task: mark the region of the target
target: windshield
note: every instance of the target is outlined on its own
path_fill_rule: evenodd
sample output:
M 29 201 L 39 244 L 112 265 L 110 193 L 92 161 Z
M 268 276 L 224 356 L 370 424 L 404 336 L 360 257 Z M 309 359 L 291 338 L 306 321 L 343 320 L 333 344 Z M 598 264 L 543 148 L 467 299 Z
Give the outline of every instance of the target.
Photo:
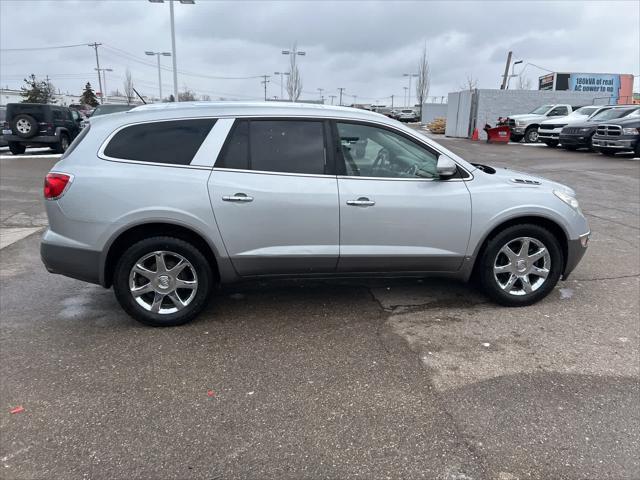
M 612 108 L 601 112 L 595 115 L 588 120 L 591 121 L 600 121 L 614 119 L 623 117 L 637 110 L 635 109 Z
M 541 115 L 546 113 L 553 105 L 544 105 L 542 106 L 537 108 L 530 112 L 530 114 L 534 114 Z
M 129 105 L 99 105 L 94 111 L 91 116 L 96 116 L 114 113 L 126 111 L 130 110 L 133 107 Z
M 592 114 L 597 111 L 599 107 L 582 107 L 577 110 L 571 113 L 570 116 L 588 116 Z

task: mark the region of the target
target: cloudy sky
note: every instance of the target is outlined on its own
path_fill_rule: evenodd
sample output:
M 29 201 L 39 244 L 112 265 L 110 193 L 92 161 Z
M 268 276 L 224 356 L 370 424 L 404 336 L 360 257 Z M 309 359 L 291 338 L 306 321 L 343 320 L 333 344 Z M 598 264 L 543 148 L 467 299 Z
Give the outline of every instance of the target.
M 564 72 L 640 73 L 640 1 L 443 1 L 332 2 L 328 1 L 296 1 L 270 2 L 197 0 L 194 5 L 175 4 L 179 86 L 213 98 L 262 99 L 263 91 L 258 75 L 271 74 L 268 96 L 280 96 L 280 78 L 272 74 L 287 69 L 287 59 L 280 51 L 296 42 L 308 55 L 299 58 L 303 82 L 303 98 L 319 98 L 318 88 L 324 89 L 324 96 L 337 95 L 337 87 L 345 87 L 345 94 L 357 95 L 357 101 L 390 103 L 390 94 L 401 103 L 407 80 L 401 74 L 415 71 L 422 46 L 426 41 L 432 74 L 430 96 L 444 96 L 462 86 L 468 77 L 476 78 L 480 88 L 498 88 L 508 50 L 513 50 L 515 59 L 525 61 L 516 67 L 516 74 L 526 65 L 523 75 L 531 80 L 533 87 L 545 69 Z M 41 49 L 100 41 L 99 51 L 101 66 L 114 69 L 107 76 L 108 90 L 121 89 L 126 69 L 130 69 L 135 85 L 143 94 L 158 95 L 156 57 L 145 57 L 145 50 L 170 51 L 169 5 L 139 0 L 26 1 L 0 0 L 0 85 L 18 88 L 26 74 L 48 75 L 58 89 L 78 94 L 87 80 L 97 85 L 94 50 L 87 46 Z M 166 97 L 172 89 L 171 58 L 164 56 L 163 93 Z M 639 90 L 640 78 L 636 77 L 635 90 Z M 346 95 L 345 102 L 354 100 Z

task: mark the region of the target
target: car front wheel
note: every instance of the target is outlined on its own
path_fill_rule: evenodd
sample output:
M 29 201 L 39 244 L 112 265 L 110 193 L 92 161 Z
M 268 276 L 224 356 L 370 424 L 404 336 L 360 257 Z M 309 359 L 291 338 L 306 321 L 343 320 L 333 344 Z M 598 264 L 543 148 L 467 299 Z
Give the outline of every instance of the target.
M 204 255 L 195 246 L 181 239 L 170 237 L 152 237 L 136 243 L 127 249 L 117 263 L 114 274 L 114 292 L 119 303 L 130 316 L 142 323 L 151 326 L 175 326 L 185 324 L 197 316 L 208 304 L 213 277 L 211 267 Z
M 26 149 L 25 145 L 19 143 L 13 142 L 9 142 L 9 148 L 10 152 L 14 155 L 22 154 L 24 153 Z
M 480 260 L 480 278 L 482 286 L 489 297 L 498 303 L 507 306 L 525 306 L 530 305 L 544 298 L 556 285 L 561 275 L 563 267 L 563 255 L 559 242 L 553 234 L 544 228 L 536 225 L 525 224 L 509 227 L 489 239 Z
M 531 127 L 527 129 L 524 137 L 525 143 L 537 143 L 539 138 L 538 129 L 535 127 Z

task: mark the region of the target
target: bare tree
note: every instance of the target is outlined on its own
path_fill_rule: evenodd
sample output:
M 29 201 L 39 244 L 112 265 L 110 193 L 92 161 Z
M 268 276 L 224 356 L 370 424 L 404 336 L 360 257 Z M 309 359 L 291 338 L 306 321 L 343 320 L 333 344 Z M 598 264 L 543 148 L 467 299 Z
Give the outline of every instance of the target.
M 195 93 L 186 86 L 184 86 L 182 92 L 178 92 L 178 101 L 180 102 L 191 101 L 195 101 L 196 97 Z
M 531 81 L 528 77 L 524 77 L 520 75 L 519 77 L 518 75 L 518 89 L 523 90 L 530 90 L 531 88 Z
M 299 70 L 297 64 L 297 53 L 296 44 L 294 44 L 291 52 L 292 52 L 289 56 L 290 62 L 290 66 L 289 75 L 287 81 L 287 91 L 290 101 L 297 101 L 302 93 L 302 78 Z
M 124 94 L 127 99 L 127 104 L 131 104 L 135 96 L 134 86 L 131 73 L 127 67 L 125 74 L 125 79 L 123 84 L 124 88 Z
M 465 82 L 458 87 L 462 90 L 467 90 L 472 91 L 478 87 L 478 79 L 472 76 L 474 75 L 471 74 L 467 74 Z
M 422 106 L 429 93 L 431 77 L 430 67 L 427 54 L 427 46 L 425 42 L 421 56 L 418 65 L 418 75 L 416 85 L 416 97 L 420 107 L 420 118 L 422 118 Z

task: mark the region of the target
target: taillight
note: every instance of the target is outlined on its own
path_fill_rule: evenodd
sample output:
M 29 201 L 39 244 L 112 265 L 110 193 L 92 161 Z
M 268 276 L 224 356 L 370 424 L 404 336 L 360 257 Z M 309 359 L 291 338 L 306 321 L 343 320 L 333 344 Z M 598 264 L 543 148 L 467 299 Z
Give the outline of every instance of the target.
M 44 197 L 48 200 L 54 200 L 60 198 L 65 192 L 72 180 L 72 176 L 64 173 L 48 173 L 45 178 L 44 185 Z

